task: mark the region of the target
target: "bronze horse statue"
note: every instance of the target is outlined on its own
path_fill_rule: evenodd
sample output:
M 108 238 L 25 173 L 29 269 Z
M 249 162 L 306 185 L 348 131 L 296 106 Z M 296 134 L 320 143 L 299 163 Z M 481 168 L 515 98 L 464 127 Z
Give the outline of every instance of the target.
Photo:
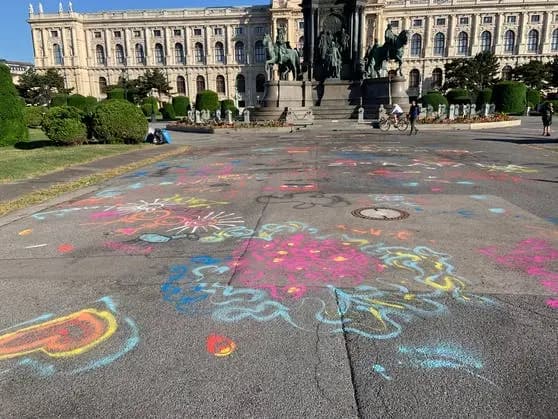
M 265 34 L 263 41 L 263 44 L 266 51 L 266 61 L 265 65 L 266 69 L 278 63 L 280 76 L 281 80 L 286 80 L 289 72 L 293 72 L 293 79 L 296 81 L 301 73 L 301 66 L 300 57 L 296 49 L 284 48 L 282 52 L 277 44 L 275 46 L 269 34 Z
M 408 31 L 405 30 L 399 33 L 396 38 L 393 46 L 386 43 L 380 47 L 376 44 L 369 50 L 366 56 L 366 73 L 370 76 L 374 76 L 375 79 L 381 76 L 379 72 L 382 68 L 385 61 L 394 60 L 398 63 L 398 67 L 396 71 L 401 77 L 402 75 L 401 69 L 403 62 L 402 58 L 404 51 L 404 47 L 408 42 Z

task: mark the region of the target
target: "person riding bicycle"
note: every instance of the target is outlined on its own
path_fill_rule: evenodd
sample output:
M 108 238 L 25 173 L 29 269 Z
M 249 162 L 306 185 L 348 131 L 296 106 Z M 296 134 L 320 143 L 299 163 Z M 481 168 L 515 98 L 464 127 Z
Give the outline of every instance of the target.
M 396 126 L 399 121 L 399 117 L 401 117 L 404 113 L 403 109 L 397 104 L 394 104 L 391 113 L 391 115 L 393 115 L 395 122 L 395 124 Z

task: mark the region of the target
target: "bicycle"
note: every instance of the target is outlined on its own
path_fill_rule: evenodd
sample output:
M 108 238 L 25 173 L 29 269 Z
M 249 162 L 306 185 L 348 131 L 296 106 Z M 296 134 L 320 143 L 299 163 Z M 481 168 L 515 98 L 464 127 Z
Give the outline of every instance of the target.
M 381 131 L 388 131 L 392 126 L 400 131 L 404 131 L 408 128 L 409 124 L 409 120 L 407 115 L 402 115 L 396 120 L 394 115 L 386 116 L 382 116 L 379 121 L 379 127 Z

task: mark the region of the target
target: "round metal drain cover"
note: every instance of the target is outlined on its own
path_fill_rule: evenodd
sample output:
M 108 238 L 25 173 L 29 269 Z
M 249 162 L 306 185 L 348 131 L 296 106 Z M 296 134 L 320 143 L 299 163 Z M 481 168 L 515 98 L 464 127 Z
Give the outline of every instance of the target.
M 352 215 L 358 217 L 366 219 L 375 220 L 382 220 L 386 221 L 395 220 L 399 220 L 404 219 L 409 217 L 409 213 L 405 211 L 399 209 L 380 207 L 367 207 L 365 208 L 360 208 L 352 211 Z

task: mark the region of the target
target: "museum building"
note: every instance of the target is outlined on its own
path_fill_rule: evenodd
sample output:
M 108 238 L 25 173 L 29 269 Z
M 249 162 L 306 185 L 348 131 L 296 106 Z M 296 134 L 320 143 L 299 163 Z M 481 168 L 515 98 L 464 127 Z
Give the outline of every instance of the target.
M 73 87 L 76 93 L 103 98 L 108 85 L 116 84 L 119 78 L 137 78 L 148 69 L 162 68 L 171 86 L 173 94 L 194 97 L 199 90 L 210 89 L 218 92 L 221 99 L 231 98 L 241 107 L 256 105 L 263 96 L 266 78 L 265 73 L 266 52 L 262 40 L 267 32 L 275 39 L 278 27 L 284 27 L 291 47 L 301 49 L 304 44 L 304 23 L 299 0 L 272 0 L 271 5 L 243 7 L 216 7 L 158 10 L 136 10 L 78 13 L 70 2 L 66 7 L 61 2 L 57 11 L 45 12 L 42 5 L 28 7 L 34 51 L 35 67 L 39 70 L 53 67 L 59 69 L 68 87 Z M 409 41 L 405 51 L 403 73 L 407 80 L 409 96 L 418 96 L 425 90 L 442 86 L 444 79 L 444 64 L 456 58 L 470 57 L 482 51 L 493 51 L 500 60 L 502 77 L 509 78 L 512 68 L 532 60 L 549 61 L 558 55 L 558 0 L 359 0 L 362 10 L 362 55 L 376 38 L 382 44 L 385 29 L 390 23 L 394 32 L 409 30 Z

